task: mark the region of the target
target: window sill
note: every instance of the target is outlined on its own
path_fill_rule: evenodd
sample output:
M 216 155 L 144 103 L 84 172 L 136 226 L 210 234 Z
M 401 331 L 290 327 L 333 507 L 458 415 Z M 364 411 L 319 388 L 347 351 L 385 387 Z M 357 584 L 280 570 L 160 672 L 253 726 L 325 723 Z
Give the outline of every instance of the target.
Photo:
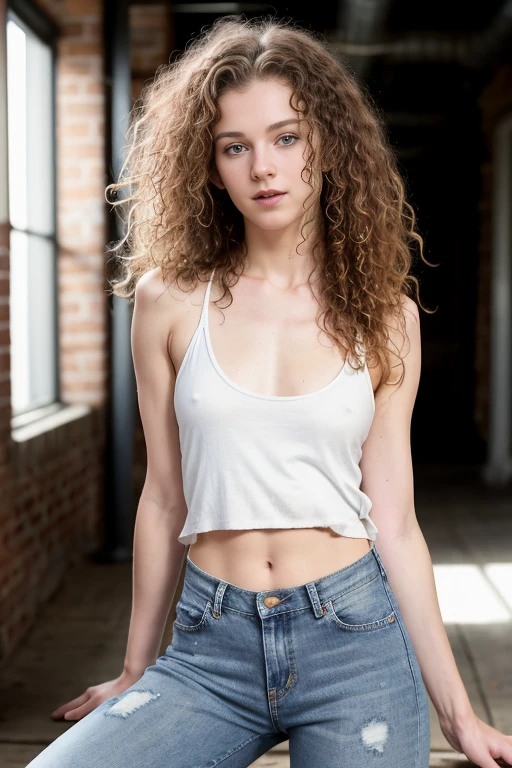
M 84 404 L 68 404 L 56 403 L 28 414 L 15 417 L 12 421 L 11 439 L 9 449 L 11 464 L 15 470 L 22 471 L 31 466 L 45 464 L 53 459 L 70 453 L 74 448 L 83 449 L 93 438 L 97 418 L 102 416 L 95 413 L 96 409 Z
M 81 418 L 89 414 L 93 409 L 89 406 L 81 404 L 72 404 L 68 405 L 60 403 L 56 403 L 28 414 L 16 417 L 11 421 L 12 429 L 11 434 L 13 441 L 20 443 L 31 439 L 53 430 L 63 425 Z

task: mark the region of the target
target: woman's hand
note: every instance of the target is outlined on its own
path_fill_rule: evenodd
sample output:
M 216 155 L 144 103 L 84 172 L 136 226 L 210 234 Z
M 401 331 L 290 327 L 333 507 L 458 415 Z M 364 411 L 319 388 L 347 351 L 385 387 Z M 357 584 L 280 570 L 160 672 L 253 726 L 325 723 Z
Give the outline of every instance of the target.
M 454 749 L 465 754 L 472 763 L 481 768 L 494 768 L 498 765 L 503 767 L 512 766 L 512 735 L 506 735 L 484 722 L 472 712 L 456 725 L 451 722 L 440 720 L 440 727 L 446 739 Z
M 51 717 L 55 719 L 75 720 L 79 720 L 91 712 L 104 701 L 123 692 L 139 679 L 141 675 L 138 676 L 128 675 L 125 671 L 117 678 L 98 685 L 89 687 L 82 695 L 71 701 L 66 703 L 51 713 Z

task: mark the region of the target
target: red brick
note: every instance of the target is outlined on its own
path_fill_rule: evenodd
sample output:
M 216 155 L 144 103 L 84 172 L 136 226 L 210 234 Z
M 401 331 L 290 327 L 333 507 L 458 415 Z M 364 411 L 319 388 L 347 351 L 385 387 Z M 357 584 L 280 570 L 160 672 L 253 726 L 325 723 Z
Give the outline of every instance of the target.
M 100 0 L 64 0 L 65 12 L 71 15 L 80 16 L 84 16 L 99 15 L 102 7 Z
M 68 55 L 73 56 L 100 56 L 102 51 L 100 41 L 94 43 L 90 42 L 80 42 L 73 39 L 71 40 L 64 40 L 60 46 L 60 53 L 64 56 Z
M 0 520 L 0 638 L 7 654 L 12 652 L 32 622 L 41 601 L 45 599 L 57 573 L 64 572 L 71 552 L 84 553 L 94 537 L 100 544 L 103 527 L 102 490 L 105 452 L 104 413 L 108 372 L 108 328 L 106 284 L 104 272 L 107 206 L 104 199 L 105 96 L 102 53 L 102 2 L 98 0 L 37 0 L 61 28 L 57 67 L 58 205 L 59 249 L 58 278 L 62 395 L 66 402 L 89 403 L 102 409 L 86 419 L 22 444 L 13 445 L 10 435 L 11 399 L 8 376 L 0 383 L 0 476 L 0 493 L 15 501 L 8 520 Z M 162 34 L 163 16 L 149 7 L 139 18 L 143 33 L 136 35 L 139 59 L 148 67 L 158 59 L 158 47 L 165 47 L 168 35 Z M 0 307 L 0 324 L 9 322 L 8 226 L 0 226 L 0 296 L 6 299 Z M 9 372 L 10 357 L 7 348 L 0 352 L 0 376 Z M 158 63 L 166 63 L 169 46 Z M 153 37 L 145 37 L 153 25 Z M 145 38 L 147 51 L 140 49 Z

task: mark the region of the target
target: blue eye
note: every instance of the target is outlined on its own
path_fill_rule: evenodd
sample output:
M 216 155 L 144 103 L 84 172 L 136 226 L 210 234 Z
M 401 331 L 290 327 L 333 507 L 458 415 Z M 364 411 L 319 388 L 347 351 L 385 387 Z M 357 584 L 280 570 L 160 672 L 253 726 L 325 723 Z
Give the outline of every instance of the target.
M 298 140 L 298 137 L 291 134 L 287 134 L 283 136 L 277 141 L 279 141 L 282 139 L 287 139 L 292 138 L 290 139 Z M 286 144 L 283 146 L 292 146 L 292 144 Z
M 232 149 L 235 147 L 240 147 L 243 145 L 237 144 L 233 145 L 231 145 L 227 147 L 224 151 L 226 153 L 228 153 L 228 150 Z M 233 154 L 240 154 L 242 153 L 236 152 Z
M 292 134 L 285 134 L 278 139 L 278 141 L 285 139 L 293 139 L 293 142 L 287 143 L 280 146 L 291 146 L 300 138 Z M 232 144 L 225 148 L 223 152 L 227 154 L 235 155 L 242 154 L 242 152 L 235 152 L 231 153 L 229 150 L 242 147 L 242 149 L 244 145 L 240 144 Z

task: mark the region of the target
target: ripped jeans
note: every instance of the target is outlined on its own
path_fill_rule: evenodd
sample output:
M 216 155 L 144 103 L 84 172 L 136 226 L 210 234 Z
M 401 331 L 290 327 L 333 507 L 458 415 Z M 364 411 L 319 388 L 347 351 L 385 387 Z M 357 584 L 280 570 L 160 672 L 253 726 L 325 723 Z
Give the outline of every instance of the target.
M 141 768 L 245 768 L 274 746 L 289 739 L 290 768 L 361 768 L 372 765 L 382 768 L 429 768 L 430 730 L 427 694 L 411 641 L 374 543 L 361 559 L 318 580 L 295 587 L 261 591 L 245 590 L 205 572 L 187 557 L 184 585 L 177 605 L 171 645 L 130 689 L 106 701 L 71 727 L 38 755 L 27 768 Z

